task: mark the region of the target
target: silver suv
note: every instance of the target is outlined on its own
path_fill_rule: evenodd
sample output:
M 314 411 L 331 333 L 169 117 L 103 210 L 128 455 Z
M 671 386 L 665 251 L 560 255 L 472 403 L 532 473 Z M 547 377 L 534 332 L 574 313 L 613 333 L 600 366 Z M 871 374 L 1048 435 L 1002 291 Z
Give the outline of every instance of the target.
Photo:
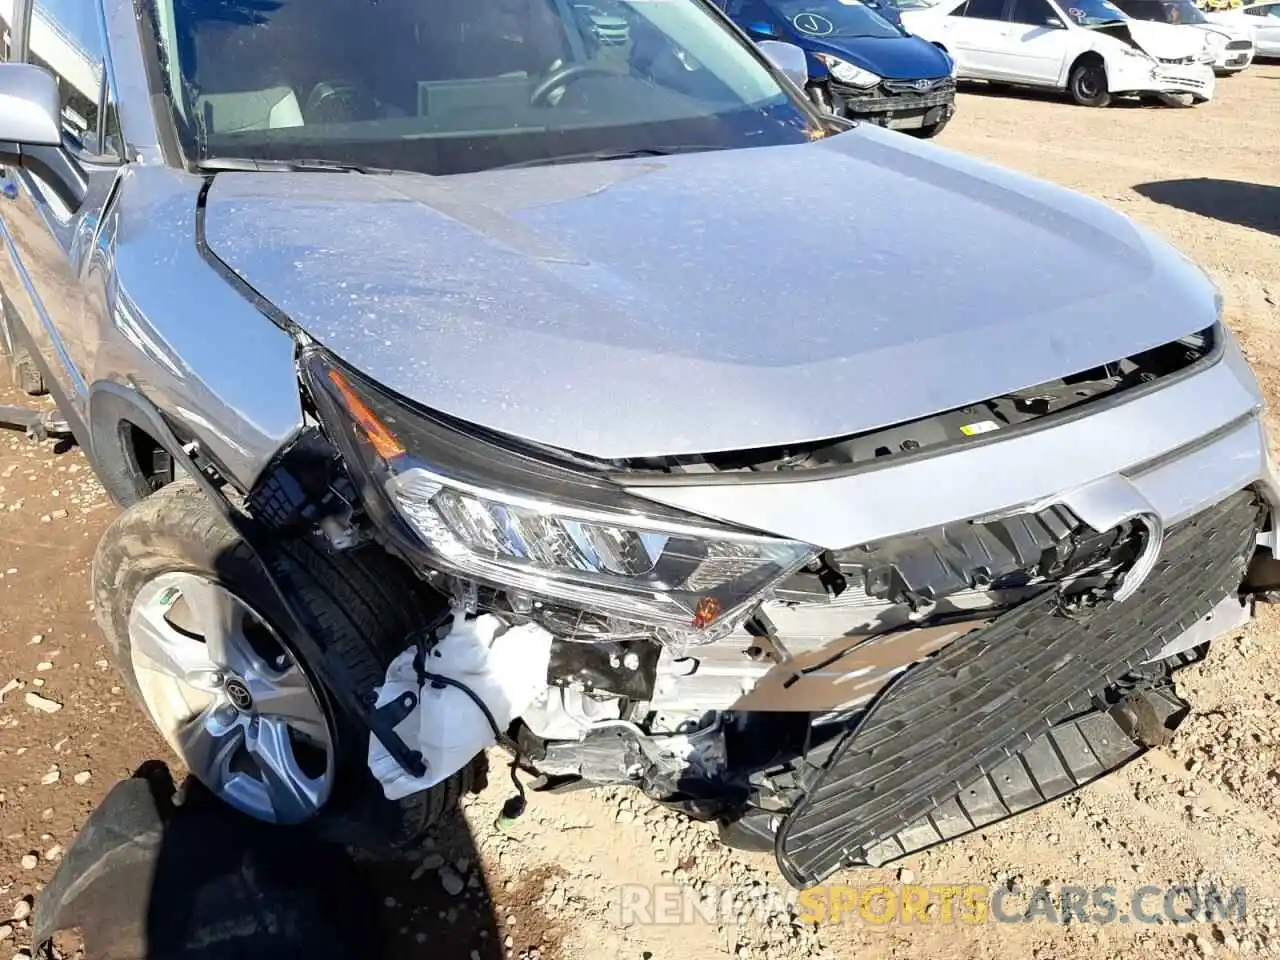
M 1273 484 L 1256 383 L 1220 318 L 1220 298 L 1202 271 L 1101 203 L 898 134 L 817 114 L 802 94 L 804 62 L 794 46 L 751 43 L 701 0 L 620 0 L 626 43 L 589 44 L 583 19 L 561 0 L 18 0 L 5 10 L 10 62 L 0 65 L 2 343 L 25 389 L 50 391 L 122 512 L 100 545 L 93 571 L 97 615 L 128 683 L 187 767 L 231 805 L 262 820 L 360 828 L 370 845 L 411 842 L 468 787 L 483 749 L 499 742 L 537 790 L 632 783 L 655 801 L 720 824 L 727 842 L 775 849 L 783 874 L 797 885 L 950 838 L 1068 791 L 1162 741 L 1187 711 L 1169 677 L 1274 586 Z

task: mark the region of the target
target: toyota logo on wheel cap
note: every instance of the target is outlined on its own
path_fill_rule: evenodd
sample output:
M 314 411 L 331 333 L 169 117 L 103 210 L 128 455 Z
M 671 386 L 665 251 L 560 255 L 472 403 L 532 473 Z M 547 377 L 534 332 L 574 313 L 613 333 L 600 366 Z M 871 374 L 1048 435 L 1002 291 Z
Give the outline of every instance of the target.
M 242 712 L 250 711 L 254 704 L 253 696 L 245 683 L 238 678 L 230 678 L 224 685 L 225 692 L 234 706 Z

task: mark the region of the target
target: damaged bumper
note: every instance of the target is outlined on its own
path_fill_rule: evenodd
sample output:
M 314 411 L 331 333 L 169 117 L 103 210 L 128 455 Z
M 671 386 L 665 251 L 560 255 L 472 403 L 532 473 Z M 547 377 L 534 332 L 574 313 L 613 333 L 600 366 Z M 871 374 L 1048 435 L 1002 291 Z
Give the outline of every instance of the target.
M 438 775 L 497 738 L 489 732 L 518 718 L 515 740 L 527 768 L 545 778 L 635 785 L 657 800 L 774 846 L 785 877 L 808 885 L 847 865 L 877 863 L 1000 819 L 1073 789 L 1141 752 L 1186 711 L 1166 685 L 1168 670 L 1214 637 L 1250 618 L 1253 597 L 1280 587 L 1254 560 L 1275 553 L 1276 486 L 1261 419 L 1262 395 L 1230 335 L 1219 327 L 1154 350 L 1187 362 L 1127 361 L 961 410 L 958 431 L 944 430 L 947 414 L 873 435 L 876 457 L 854 469 L 731 483 L 736 462 L 685 476 L 635 474 L 629 490 L 641 497 L 821 547 L 820 558 L 789 576 L 734 634 L 703 644 L 655 644 L 642 637 L 570 636 L 525 625 L 503 633 L 492 616 L 479 618 L 434 648 L 434 672 L 463 680 L 487 702 L 493 723 L 457 721 L 467 710 L 456 690 L 436 691 L 406 654 L 392 667 L 380 706 L 404 696 L 411 712 L 396 729 Z M 370 765 L 390 797 L 430 786 L 404 779 L 374 746 Z M 1054 406 L 1093 389 L 1099 396 L 1077 409 Z M 975 419 L 978 406 L 998 411 L 1003 423 Z M 1024 419 L 1009 416 L 1015 400 L 1028 406 Z
M 719 486 L 717 513 L 729 519 L 768 510 L 770 525 L 816 538 L 840 556 L 848 543 L 875 554 L 887 544 L 914 540 L 924 549 L 895 554 L 895 575 L 941 584 L 956 571 L 1015 566 L 1053 540 L 1064 542 L 1064 516 L 1102 532 L 1137 523 L 1142 531 L 1122 587 L 1102 603 L 1072 610 L 1055 590 L 1002 610 L 930 608 L 949 617 L 939 625 L 885 631 L 884 609 L 858 611 L 854 604 L 789 605 L 782 591 L 768 613 L 784 644 L 805 636 L 841 638 L 748 675 L 740 658 L 704 658 L 729 691 L 738 683 L 737 711 L 812 711 L 816 743 L 793 766 L 769 771 L 775 797 L 722 824 L 727 843 L 774 848 L 784 875 L 798 887 L 814 883 L 847 865 L 877 864 L 997 821 L 1077 788 L 1143 752 L 1154 738 L 1126 721 L 1116 702 L 1133 678 L 1149 672 L 1157 685 L 1211 639 L 1249 620 L 1253 597 L 1274 589 L 1276 483 L 1260 417 L 1261 397 L 1237 349 L 1227 337 L 1223 358 L 1151 393 L 1063 422 L 938 456 L 905 461 L 822 483 Z M 1141 690 L 1139 714 L 1171 729 L 1186 710 L 1169 687 Z M 655 699 L 660 706 L 688 705 L 693 694 L 683 678 L 661 674 Z M 703 502 L 691 489 L 672 488 L 657 495 L 687 506 Z M 862 634 L 846 627 L 858 613 L 869 613 L 874 627 Z M 1047 473 L 1063 492 L 1043 496 Z
M 1079 613 L 1064 609 L 1059 596 L 1051 593 L 1017 607 L 962 643 L 954 644 L 905 674 L 882 694 L 804 787 L 803 796 L 780 827 L 777 839 L 778 860 L 789 880 L 799 886 L 818 882 L 845 865 L 874 862 L 885 854 L 875 848 L 928 815 L 939 803 L 956 799 L 953 785 L 973 783 L 1065 718 L 1088 712 L 1095 698 L 1161 652 L 1168 643 L 1211 614 L 1219 599 L 1234 594 L 1243 580 L 1263 519 L 1263 507 L 1254 493 L 1243 491 L 1178 525 L 1167 538 L 1160 559 L 1130 597 Z
M 1213 67 L 1204 63 L 1173 63 L 1161 62 L 1154 64 L 1136 57 L 1126 59 L 1118 65 L 1109 64 L 1108 78 L 1110 91 L 1114 94 L 1134 94 L 1149 93 L 1192 96 L 1198 100 L 1206 101 L 1212 99 L 1215 91 L 1215 76 Z
M 955 80 L 951 78 L 915 80 L 886 80 L 871 90 L 861 90 L 833 83 L 832 93 L 843 106 L 844 116 L 896 130 L 917 130 L 935 126 L 949 120 L 955 113 Z

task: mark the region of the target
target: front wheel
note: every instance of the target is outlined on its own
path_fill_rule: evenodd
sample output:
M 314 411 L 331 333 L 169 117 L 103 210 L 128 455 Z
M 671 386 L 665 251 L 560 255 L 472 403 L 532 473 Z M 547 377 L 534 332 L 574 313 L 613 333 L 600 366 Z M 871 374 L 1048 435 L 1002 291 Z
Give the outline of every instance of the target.
M 1076 65 L 1071 72 L 1068 85 L 1070 94 L 1077 104 L 1090 107 L 1107 107 L 1111 101 L 1105 68 L 1102 63 L 1094 61 L 1085 61 Z
M 297 651 L 287 616 L 247 547 L 208 498 L 191 481 L 177 481 L 124 511 L 103 536 L 92 565 L 96 616 L 119 667 L 151 719 L 193 776 L 224 802 L 255 819 L 280 824 L 312 822 L 329 838 L 374 850 L 411 844 L 450 808 L 470 783 L 469 767 L 429 790 L 396 802 L 388 801 L 366 767 L 368 736 L 319 683 L 313 667 Z M 341 659 L 360 696 L 368 696 L 383 682 L 388 661 L 406 645 L 406 637 L 432 620 L 418 581 L 407 569 L 377 548 L 338 554 L 305 537 L 284 542 L 286 561 L 276 573 L 323 628 L 316 640 Z

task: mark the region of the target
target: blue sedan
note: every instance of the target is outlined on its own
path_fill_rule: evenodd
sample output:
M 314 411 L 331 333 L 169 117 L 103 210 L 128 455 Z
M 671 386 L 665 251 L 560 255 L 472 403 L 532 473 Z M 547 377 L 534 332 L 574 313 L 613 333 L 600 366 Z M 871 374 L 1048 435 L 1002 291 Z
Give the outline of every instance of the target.
M 891 0 L 711 0 L 755 40 L 783 40 L 804 48 L 809 62 L 809 95 L 821 106 L 834 113 L 929 137 L 941 132 L 955 112 L 954 64 L 947 54 L 931 43 L 907 33 Z

